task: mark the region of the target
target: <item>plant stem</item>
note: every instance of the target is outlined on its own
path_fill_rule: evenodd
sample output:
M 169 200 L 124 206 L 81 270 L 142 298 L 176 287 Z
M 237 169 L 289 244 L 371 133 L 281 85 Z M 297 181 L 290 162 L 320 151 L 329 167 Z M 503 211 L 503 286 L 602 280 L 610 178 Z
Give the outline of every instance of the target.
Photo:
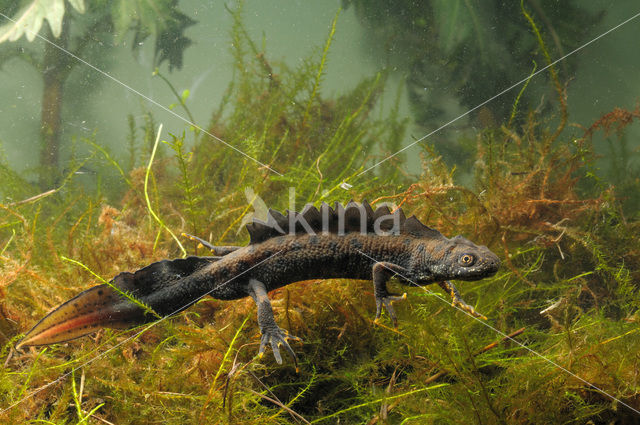
M 166 229 L 177 243 L 184 257 L 188 254 L 179 240 L 175 235 L 164 223 L 152 209 L 150 199 L 148 193 L 148 182 L 151 168 L 155 155 L 159 141 L 163 125 L 160 124 L 152 151 L 146 171 L 144 183 L 144 193 L 147 206 L 149 212 L 152 217 L 160 224 L 161 228 Z

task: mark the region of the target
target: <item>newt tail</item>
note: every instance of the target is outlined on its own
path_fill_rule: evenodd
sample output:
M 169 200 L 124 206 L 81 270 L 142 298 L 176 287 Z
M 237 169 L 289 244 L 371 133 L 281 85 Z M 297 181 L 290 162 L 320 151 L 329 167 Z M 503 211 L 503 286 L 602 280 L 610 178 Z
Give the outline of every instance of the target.
M 34 345 L 46 345 L 71 340 L 94 332 L 103 328 L 124 329 L 161 318 L 160 312 L 176 313 L 187 307 L 179 309 L 168 299 L 155 302 L 155 307 L 145 305 L 143 301 L 161 288 L 168 288 L 183 276 L 190 275 L 200 268 L 218 259 L 220 257 L 189 257 L 184 259 L 164 260 L 152 264 L 133 273 L 125 272 L 119 274 L 108 283 L 87 289 L 59 306 L 38 322 L 15 347 L 19 348 Z M 137 303 L 132 302 L 131 298 L 136 299 Z
M 484 246 L 479 246 L 460 236 L 449 239 L 436 230 L 425 226 L 414 216 L 406 218 L 401 208 L 392 213 L 386 206 L 375 210 L 365 201 L 361 203 L 350 202 L 344 207 L 337 202 L 333 208 L 324 203 L 318 208 L 308 204 L 301 213 L 290 212 L 286 215 L 270 210 L 266 222 L 256 220 L 246 225 L 251 238 L 248 246 L 215 247 L 198 238 L 193 237 L 218 256 L 163 260 L 149 265 L 133 273 L 120 273 L 111 282 L 88 289 L 55 309 L 34 326 L 16 347 L 51 344 L 81 337 L 104 327 L 126 328 L 172 315 L 187 308 L 206 294 L 220 300 L 233 300 L 250 296 L 256 301 L 259 327 L 262 334 L 259 355 L 270 345 L 278 363 L 282 362 L 279 346 L 284 347 L 296 361 L 296 356 L 286 339 L 294 338 L 276 324 L 267 292 L 292 283 L 305 280 L 345 278 L 372 280 L 376 302 L 376 321 L 380 318 L 383 305 L 395 326 L 397 322 L 391 302 L 404 298 L 388 292 L 386 286 L 389 279 L 395 276 L 404 284 L 421 285 L 437 283 L 452 296 L 455 305 L 479 317 L 473 308 L 465 303 L 450 280 L 478 280 L 495 274 L 500 264 L 499 258 Z

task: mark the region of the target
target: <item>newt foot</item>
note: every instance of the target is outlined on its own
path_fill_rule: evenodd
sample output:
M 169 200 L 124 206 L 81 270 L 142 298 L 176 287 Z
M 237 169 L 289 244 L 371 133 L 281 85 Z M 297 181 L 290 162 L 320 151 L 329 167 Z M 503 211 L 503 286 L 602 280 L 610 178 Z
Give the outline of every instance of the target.
M 449 281 L 443 281 L 437 283 L 447 292 L 448 292 L 452 299 L 452 306 L 458 308 L 472 316 L 480 319 L 487 320 L 485 316 L 476 311 L 471 305 L 469 305 L 463 300 L 454 284 Z
M 259 357 L 262 358 L 267 345 L 270 344 L 277 363 L 282 365 L 282 357 L 280 353 L 280 346 L 284 347 L 287 352 L 293 357 L 296 368 L 296 371 L 298 368 L 297 363 L 298 359 L 294 351 L 286 340 L 302 341 L 301 338 L 289 334 L 289 332 L 279 327 L 276 326 L 272 328 L 264 329 L 261 339 L 260 346 L 258 353 Z
M 466 312 L 472 316 L 483 320 L 487 320 L 487 317 L 476 311 L 473 306 L 466 304 L 462 299 L 458 298 L 453 298 L 452 303 L 452 307 L 457 307 Z
M 398 327 L 397 321 L 397 317 L 394 309 L 391 302 L 405 300 L 408 294 L 404 293 L 400 296 L 396 295 L 388 295 L 384 297 L 376 297 L 376 314 L 375 318 L 374 323 L 378 323 L 381 315 L 383 304 L 386 309 L 389 315 L 392 320 L 394 328 Z

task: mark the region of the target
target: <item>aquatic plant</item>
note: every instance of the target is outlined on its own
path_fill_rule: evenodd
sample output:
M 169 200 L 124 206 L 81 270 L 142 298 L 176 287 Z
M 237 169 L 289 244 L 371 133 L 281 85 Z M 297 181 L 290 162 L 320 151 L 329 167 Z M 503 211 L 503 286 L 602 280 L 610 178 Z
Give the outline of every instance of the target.
M 505 89 L 505 81 L 520 81 L 531 69 L 532 61 L 542 62 L 549 51 L 555 60 L 573 49 L 604 16 L 603 10 L 586 8 L 583 3 L 572 1 L 557 2 L 546 0 L 510 1 L 487 1 L 480 3 L 460 0 L 440 1 L 425 3 L 408 0 L 343 0 L 344 7 L 353 7 L 367 33 L 367 47 L 379 53 L 384 65 L 397 67 L 407 72 L 407 87 L 416 121 L 425 128 L 438 127 L 451 102 L 459 103 L 465 110 L 473 108 Z M 506 120 L 513 103 L 513 96 L 493 101 L 471 114 L 473 126 L 494 126 Z M 530 90 L 520 99 L 525 109 L 541 102 L 541 95 L 546 91 L 550 92 L 553 86 L 541 85 L 541 90 Z M 559 64 L 558 72 L 566 80 L 576 68 L 575 58 L 568 58 Z M 527 9 L 527 14 L 537 21 L 541 30 L 537 35 L 528 30 L 528 20 L 522 9 Z M 546 41 L 546 52 L 542 50 L 538 38 L 541 34 Z M 545 109 L 551 110 L 554 106 L 543 100 Z
M 405 126 L 392 118 L 377 120 L 372 112 L 385 87 L 385 74 L 376 75 L 334 100 L 323 95 L 322 80 L 335 26 L 321 49 L 295 69 L 273 61 L 246 35 L 239 10 L 232 14 L 235 75 L 225 97 L 203 129 L 260 161 L 264 166 L 225 147 L 206 133 L 184 128 L 158 136 L 156 119 L 148 112 L 143 129 L 131 125 L 128 165 L 124 166 L 94 138 L 85 141 L 94 151 L 88 161 L 104 177 L 109 169 L 121 182 L 117 185 L 98 182 L 92 192 L 71 172 L 60 189 L 32 197 L 36 190 L 13 175 L 0 205 L 0 421 L 11 423 L 256 423 L 501 423 L 634 422 L 636 413 L 588 385 L 586 381 L 637 410 L 640 406 L 634 379 L 638 372 L 638 325 L 640 252 L 637 215 L 623 215 L 622 200 L 594 170 L 595 155 L 587 137 L 569 138 L 541 111 L 517 110 L 522 118 L 482 132 L 473 140 L 459 140 L 469 153 L 466 184 L 460 183 L 461 172 L 448 166 L 433 146 L 423 147 L 421 176 L 405 176 L 400 163 L 391 161 L 366 179 L 352 178 L 364 167 L 375 145 L 381 152 L 398 150 Z M 301 359 L 299 374 L 291 364 L 278 365 L 269 357 L 256 359 L 255 309 L 251 300 L 228 302 L 203 299 L 188 311 L 150 327 L 126 332 L 106 330 L 89 337 L 43 349 L 13 350 L 19 336 L 50 309 L 91 285 L 125 270 L 133 270 L 161 258 L 183 255 L 170 233 L 193 232 L 212 242 L 242 244 L 248 236 L 241 230 L 257 194 L 272 208 L 286 208 L 294 187 L 296 203 L 368 198 L 373 203 L 393 201 L 450 237 L 459 232 L 502 253 L 504 268 L 493 278 L 459 286 L 466 299 L 490 320 L 475 320 L 450 307 L 448 296 L 432 289 L 410 288 L 408 299 L 397 306 L 400 328 L 394 329 L 389 322 L 373 323 L 374 304 L 370 282 L 303 282 L 275 291 L 273 305 L 278 322 L 305 341 L 294 346 Z M 208 254 L 194 244 L 184 244 L 189 253 Z M 183 141 L 192 136 L 198 141 L 188 150 Z M 72 157 L 73 171 L 85 161 Z
M 143 1 L 131 1 L 112 4 L 98 1 L 74 0 L 67 1 L 73 7 L 65 12 L 65 0 L 33 0 L 28 3 L 12 0 L 0 3 L 3 23 L 0 29 L 0 43 L 17 42 L 23 35 L 30 43 L 38 37 L 45 41 L 43 51 L 23 43 L 19 49 L 5 45 L 0 47 L 0 66 L 13 58 L 23 59 L 42 75 L 43 86 L 41 106 L 41 126 L 42 149 L 40 159 L 40 186 L 44 189 L 50 188 L 59 175 L 59 160 L 62 138 L 62 114 L 69 77 L 76 66 L 82 63 L 89 53 L 88 46 L 98 42 L 102 45 L 121 43 L 129 32 L 133 33 L 132 49 L 137 49 L 150 35 L 155 38 L 154 62 L 158 65 L 164 61 L 168 61 L 170 70 L 174 67 L 181 68 L 184 51 L 192 42 L 182 33 L 195 22 L 178 10 L 176 0 L 164 1 L 153 4 Z M 107 55 L 101 54 L 101 59 Z

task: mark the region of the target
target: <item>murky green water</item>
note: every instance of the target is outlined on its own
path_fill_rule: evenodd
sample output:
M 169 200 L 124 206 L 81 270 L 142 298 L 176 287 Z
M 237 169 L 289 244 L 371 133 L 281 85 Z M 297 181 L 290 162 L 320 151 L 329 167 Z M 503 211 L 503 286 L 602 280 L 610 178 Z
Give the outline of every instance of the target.
M 639 413 L 637 371 L 640 246 L 636 237 L 640 221 L 640 109 L 639 3 L 631 0 L 552 1 L 392 0 L 199 2 L 182 1 L 0 0 L 0 365 L 0 422 L 19 423 L 39 419 L 55 423 L 88 423 L 292 423 L 305 420 L 329 423 L 526 423 L 636 423 Z M 351 200 L 401 207 L 449 237 L 460 234 L 496 252 L 502 263 L 499 273 L 477 282 L 460 282 L 459 291 L 484 319 L 477 321 L 448 306 L 450 298 L 410 287 L 408 300 L 397 306 L 400 328 L 372 320 L 375 307 L 369 282 L 302 283 L 271 293 L 277 320 L 305 341 L 294 346 L 301 369 L 255 358 L 257 327 L 252 303 L 207 300 L 137 336 L 109 330 L 46 349 L 14 348 L 26 331 L 56 306 L 95 284 L 162 259 L 204 253 L 180 233 L 194 234 L 216 245 L 244 245 L 249 239 L 243 225 L 271 209 L 301 209 L 304 204 Z M 500 341 L 508 333 L 517 341 Z
M 520 9 L 516 1 L 508 8 L 516 12 L 500 14 L 499 6 L 461 2 L 435 2 L 430 6 L 408 1 L 394 5 L 355 3 L 341 13 L 321 89 L 324 96 L 333 97 L 356 85 L 361 79 L 385 68 L 389 74 L 388 91 L 381 114 L 387 112 L 397 90 L 402 90 L 400 115 L 417 122 L 404 142 L 405 146 L 442 126 L 528 76 L 523 70 L 539 69 L 547 64 L 533 45 L 526 19 L 510 22 Z M 153 75 L 155 37 L 142 40 L 133 52 L 134 30 L 124 31 L 106 25 L 90 37 L 79 56 L 86 64 L 60 53 L 73 69 L 64 82 L 64 96 L 61 100 L 60 165 L 63 169 L 72 149 L 87 153 L 81 142 L 73 149 L 72 140 L 95 134 L 100 144 L 123 156 L 128 114 L 132 114 L 139 126 L 146 110 L 170 132 L 179 133 L 185 128 L 185 122 L 164 110 L 177 101 L 165 83 Z M 615 107 L 634 108 L 636 99 L 638 58 L 634 55 L 636 22 L 630 22 L 557 64 L 567 89 L 570 120 L 585 127 Z M 180 93 L 187 88 L 190 92 L 188 103 L 197 124 L 205 126 L 232 78 L 232 45 L 229 34 L 232 20 L 223 3 L 183 2 L 177 8 L 195 22 L 184 33 L 193 43 L 182 52 L 184 66 L 169 73 L 166 61 L 159 67 Z M 43 73 L 28 62 L 41 61 L 46 43 L 39 37 L 28 43 L 23 36 L 16 42 L 3 42 L 1 90 L 0 141 L 7 162 L 13 169 L 32 177 L 40 163 L 37 153 L 41 150 L 41 105 L 43 93 Z M 324 44 L 332 20 L 340 5 L 334 2 L 247 2 L 244 6 L 244 27 L 267 58 L 294 67 Z M 634 2 L 588 1 L 575 6 L 575 10 L 562 11 L 553 3 L 537 2 L 533 8 L 545 8 L 540 24 L 554 61 L 634 15 Z M 461 135 L 471 136 L 485 125 L 504 123 L 520 85 L 429 137 L 428 142 L 445 146 Z M 87 2 L 84 15 L 67 6 L 67 19 L 72 40 L 68 46 L 73 52 L 77 38 L 87 37 L 86 28 L 102 20 L 126 19 L 107 10 L 92 12 L 95 6 Z M 535 107 L 549 97 L 548 72 L 532 78 L 528 107 Z M 463 61 L 482 63 L 482 67 L 464 69 L 464 88 L 446 76 Z M 467 92 L 490 86 L 484 95 L 465 100 Z M 554 16 L 579 11 L 587 22 L 571 21 L 569 16 Z M 409 100 L 406 83 L 409 78 L 411 97 L 425 96 L 423 101 Z M 421 117 L 429 107 L 436 110 L 428 120 Z M 408 152 L 411 158 L 421 150 L 418 145 Z M 634 140 L 637 130 L 632 126 L 628 137 Z M 412 11 L 423 9 L 430 11 L 416 14 L 413 22 Z M 175 108 L 176 113 L 187 119 L 185 112 Z M 87 65 L 109 74 L 112 79 Z M 2 25 L 12 25 L 4 17 Z M 44 28 L 38 35 L 48 36 Z

